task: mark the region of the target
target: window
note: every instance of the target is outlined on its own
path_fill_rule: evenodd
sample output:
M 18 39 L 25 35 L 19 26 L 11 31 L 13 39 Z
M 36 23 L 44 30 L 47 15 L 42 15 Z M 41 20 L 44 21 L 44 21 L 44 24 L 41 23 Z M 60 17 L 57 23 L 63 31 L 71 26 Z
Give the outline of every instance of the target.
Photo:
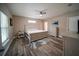
M 36 23 L 36 21 L 32 20 L 28 20 L 28 23 Z
M 1 37 L 2 45 L 4 45 L 4 43 L 8 40 L 9 34 L 9 26 L 8 19 L 7 15 L 6 15 L 2 12 L 0 12 L 0 17 L 1 21 L 0 26 L 1 24 L 0 28 L 1 26 Z

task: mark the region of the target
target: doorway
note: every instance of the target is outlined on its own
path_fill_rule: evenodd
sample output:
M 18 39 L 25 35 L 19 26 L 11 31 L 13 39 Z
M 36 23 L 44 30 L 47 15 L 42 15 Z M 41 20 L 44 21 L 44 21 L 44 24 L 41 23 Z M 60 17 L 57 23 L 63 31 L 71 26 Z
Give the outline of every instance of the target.
M 48 22 L 46 20 L 44 23 L 44 30 L 48 31 Z

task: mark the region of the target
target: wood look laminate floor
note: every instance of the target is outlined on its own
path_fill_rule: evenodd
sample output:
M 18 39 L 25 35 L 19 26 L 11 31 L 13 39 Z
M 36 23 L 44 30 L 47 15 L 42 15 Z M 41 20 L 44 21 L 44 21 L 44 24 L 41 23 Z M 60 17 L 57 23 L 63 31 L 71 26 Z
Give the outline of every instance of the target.
M 14 39 L 11 45 L 6 54 L 6 56 L 62 56 L 64 53 L 64 40 L 60 38 L 51 37 L 49 37 L 45 39 L 48 39 L 48 43 L 40 46 L 34 49 L 35 48 L 29 48 L 27 45 L 26 40 L 22 39 Z

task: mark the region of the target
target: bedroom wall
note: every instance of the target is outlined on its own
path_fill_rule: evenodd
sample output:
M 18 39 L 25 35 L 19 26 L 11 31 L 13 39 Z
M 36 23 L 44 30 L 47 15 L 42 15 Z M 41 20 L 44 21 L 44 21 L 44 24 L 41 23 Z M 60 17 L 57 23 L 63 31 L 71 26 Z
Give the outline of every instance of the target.
M 7 6 L 5 5 L 7 4 L 0 4 L 0 11 L 1 11 L 7 15 L 9 19 L 10 18 L 12 17 L 12 16 Z M 10 26 L 9 29 L 10 27 L 9 32 L 10 30 L 9 35 L 9 39 L 11 39 L 13 35 L 12 36 L 13 31 L 13 27 Z M 1 34 L 0 36 L 0 44 L 1 42 Z M 1 43 L 0 46 L 1 47 L 2 47 Z
M 14 34 L 15 34 L 19 31 L 24 31 L 24 25 L 26 28 L 26 30 L 36 29 L 41 30 L 45 29 L 43 27 L 43 20 L 39 20 L 31 18 L 24 17 L 20 16 L 13 16 L 14 29 Z M 37 22 L 35 23 L 28 23 L 28 20 L 33 20 Z
M 48 19 L 49 24 L 47 25 L 49 26 L 48 30 L 50 35 L 54 35 L 56 32 L 55 28 L 52 26 L 52 22 L 55 20 L 58 20 L 59 24 L 59 31 L 60 35 L 65 36 L 74 37 L 75 38 L 79 38 L 79 37 L 75 36 L 77 35 L 72 35 L 75 33 L 69 32 L 69 17 L 74 16 L 79 16 L 79 11 L 77 10 L 78 11 L 69 12 L 62 15 L 57 16 L 50 19 Z
M 68 19 L 64 16 L 60 16 L 60 17 L 53 18 L 48 20 L 49 24 L 48 22 L 48 28 L 49 26 L 48 30 L 50 35 L 56 36 L 56 29 L 55 25 L 54 27 L 52 23 L 57 20 L 59 24 L 59 34 L 62 35 L 63 35 L 64 32 L 67 32 L 68 27 L 67 29 L 67 23 Z

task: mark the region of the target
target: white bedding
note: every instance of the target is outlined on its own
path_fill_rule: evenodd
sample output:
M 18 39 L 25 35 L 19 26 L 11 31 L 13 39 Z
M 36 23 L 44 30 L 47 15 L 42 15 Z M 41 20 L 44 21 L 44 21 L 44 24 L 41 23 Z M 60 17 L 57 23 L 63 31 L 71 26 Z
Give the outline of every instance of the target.
M 48 32 L 45 30 L 30 30 L 32 31 L 28 31 L 26 32 L 30 34 L 35 33 L 44 32 Z

